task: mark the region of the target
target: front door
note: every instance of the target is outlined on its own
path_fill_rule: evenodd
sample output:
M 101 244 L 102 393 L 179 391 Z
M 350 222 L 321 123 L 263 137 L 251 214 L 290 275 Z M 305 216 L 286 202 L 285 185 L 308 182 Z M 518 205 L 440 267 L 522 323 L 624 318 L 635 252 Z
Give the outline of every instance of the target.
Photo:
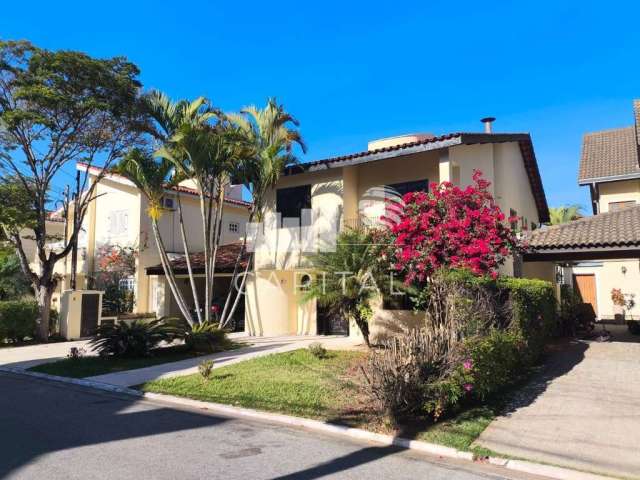
M 581 297 L 583 302 L 591 305 L 597 317 L 598 311 L 597 306 L 596 283 L 594 274 L 575 274 L 573 277 L 574 288 Z

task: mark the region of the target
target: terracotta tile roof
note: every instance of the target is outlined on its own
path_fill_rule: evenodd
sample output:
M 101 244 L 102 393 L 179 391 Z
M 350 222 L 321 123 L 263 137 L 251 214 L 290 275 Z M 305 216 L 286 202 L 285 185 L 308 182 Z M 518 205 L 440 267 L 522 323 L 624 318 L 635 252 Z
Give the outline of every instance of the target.
M 640 205 L 628 207 L 614 212 L 603 213 L 593 216 L 584 218 L 560 225 L 544 227 L 529 233 L 527 237 L 527 241 L 532 251 L 538 251 L 564 249 L 579 249 L 625 247 L 635 247 L 640 248 Z
M 465 145 L 493 143 L 518 142 L 534 197 L 541 222 L 547 222 L 549 218 L 548 206 L 531 138 L 528 133 L 483 133 L 460 132 L 451 133 L 422 140 L 370 150 L 308 162 L 287 168 L 284 175 L 291 175 L 347 165 L 363 163 L 436 149 L 459 145 Z
M 634 125 L 629 127 L 591 133 L 584 135 L 579 173 L 579 183 L 585 184 L 598 180 L 615 179 L 619 177 L 640 178 L 640 100 L 634 100 Z
M 241 242 L 219 246 L 217 251 L 215 273 L 232 273 L 235 265 L 236 260 L 241 250 Z M 204 274 L 204 252 L 191 253 L 190 258 L 193 271 L 196 274 Z M 171 261 L 172 266 L 175 274 L 187 274 L 188 272 L 185 256 L 181 256 Z M 164 275 L 162 264 L 157 265 L 145 268 L 147 275 Z M 250 256 L 247 252 L 240 261 L 240 269 L 244 269 Z

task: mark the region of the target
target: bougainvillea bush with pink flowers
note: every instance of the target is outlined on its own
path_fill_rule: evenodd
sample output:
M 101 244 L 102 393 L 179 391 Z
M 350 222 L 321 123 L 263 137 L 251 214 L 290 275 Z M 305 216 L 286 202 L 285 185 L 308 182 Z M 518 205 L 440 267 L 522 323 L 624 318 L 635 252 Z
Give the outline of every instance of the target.
M 412 192 L 404 196 L 405 205 L 398 222 L 391 227 L 393 269 L 403 276 L 406 284 L 424 284 L 437 269 L 444 267 L 468 269 L 476 275 L 488 275 L 496 279 L 500 267 L 510 255 L 522 248 L 510 226 L 517 218 L 507 218 L 495 202 L 489 190 L 490 183 L 482 177 L 481 171 L 475 170 L 473 176 L 473 184 L 465 188 L 461 188 L 448 182 L 430 184 L 430 192 Z
M 424 312 L 425 323 L 422 332 L 431 341 L 423 343 L 433 350 L 433 339 L 437 340 L 438 349 L 445 347 L 444 354 L 414 370 L 416 375 L 378 375 L 371 370 L 377 363 L 371 362 L 369 379 L 384 378 L 391 392 L 414 391 L 412 400 L 388 396 L 391 400 L 382 408 L 390 415 L 405 416 L 413 410 L 414 414 L 426 413 L 436 420 L 468 403 L 487 401 L 523 378 L 538 359 L 555 321 L 556 305 L 552 284 L 542 281 L 499 276 L 499 269 L 511 255 L 521 253 L 525 248 L 509 225 L 516 222 L 517 218 L 506 218 L 491 195 L 488 182 L 476 170 L 471 187 L 461 188 L 448 182 L 430 185 L 430 192 L 414 192 L 404 196 L 404 206 L 399 212 L 399 219 L 389 227 L 373 233 L 380 250 L 377 269 L 402 281 L 417 311 Z M 400 335 L 387 344 L 396 352 L 403 351 L 404 342 L 415 344 L 413 337 Z M 422 356 L 412 354 L 411 358 L 394 360 L 393 365 L 404 365 Z M 415 401 L 415 392 L 421 392 L 421 401 Z M 382 389 L 372 383 L 372 390 Z M 408 380 L 416 385 L 404 385 Z

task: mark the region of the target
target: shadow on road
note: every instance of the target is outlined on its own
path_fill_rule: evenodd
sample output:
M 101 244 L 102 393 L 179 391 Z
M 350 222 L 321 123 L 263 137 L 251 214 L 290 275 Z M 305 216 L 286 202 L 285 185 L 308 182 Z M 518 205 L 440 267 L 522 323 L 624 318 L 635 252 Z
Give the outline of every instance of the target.
M 150 405 L 134 397 L 107 394 L 69 385 L 0 373 L 0 424 L 0 478 L 4 478 L 17 469 L 48 453 L 78 447 L 199 428 L 222 424 L 229 419 Z

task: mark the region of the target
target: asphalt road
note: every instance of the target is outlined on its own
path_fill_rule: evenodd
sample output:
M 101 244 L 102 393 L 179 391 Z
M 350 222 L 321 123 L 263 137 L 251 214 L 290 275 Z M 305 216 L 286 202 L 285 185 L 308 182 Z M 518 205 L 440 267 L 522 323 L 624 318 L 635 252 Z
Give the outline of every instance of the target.
M 357 443 L 330 436 L 263 423 L 222 417 L 200 412 L 177 409 L 161 404 L 38 379 L 0 373 L 0 478 L 39 479 L 119 479 L 123 478 L 252 480 L 257 479 L 397 479 L 462 480 L 502 478 L 495 467 L 474 465 L 462 462 L 448 463 L 389 447 Z M 509 478 L 533 478 L 511 474 Z

